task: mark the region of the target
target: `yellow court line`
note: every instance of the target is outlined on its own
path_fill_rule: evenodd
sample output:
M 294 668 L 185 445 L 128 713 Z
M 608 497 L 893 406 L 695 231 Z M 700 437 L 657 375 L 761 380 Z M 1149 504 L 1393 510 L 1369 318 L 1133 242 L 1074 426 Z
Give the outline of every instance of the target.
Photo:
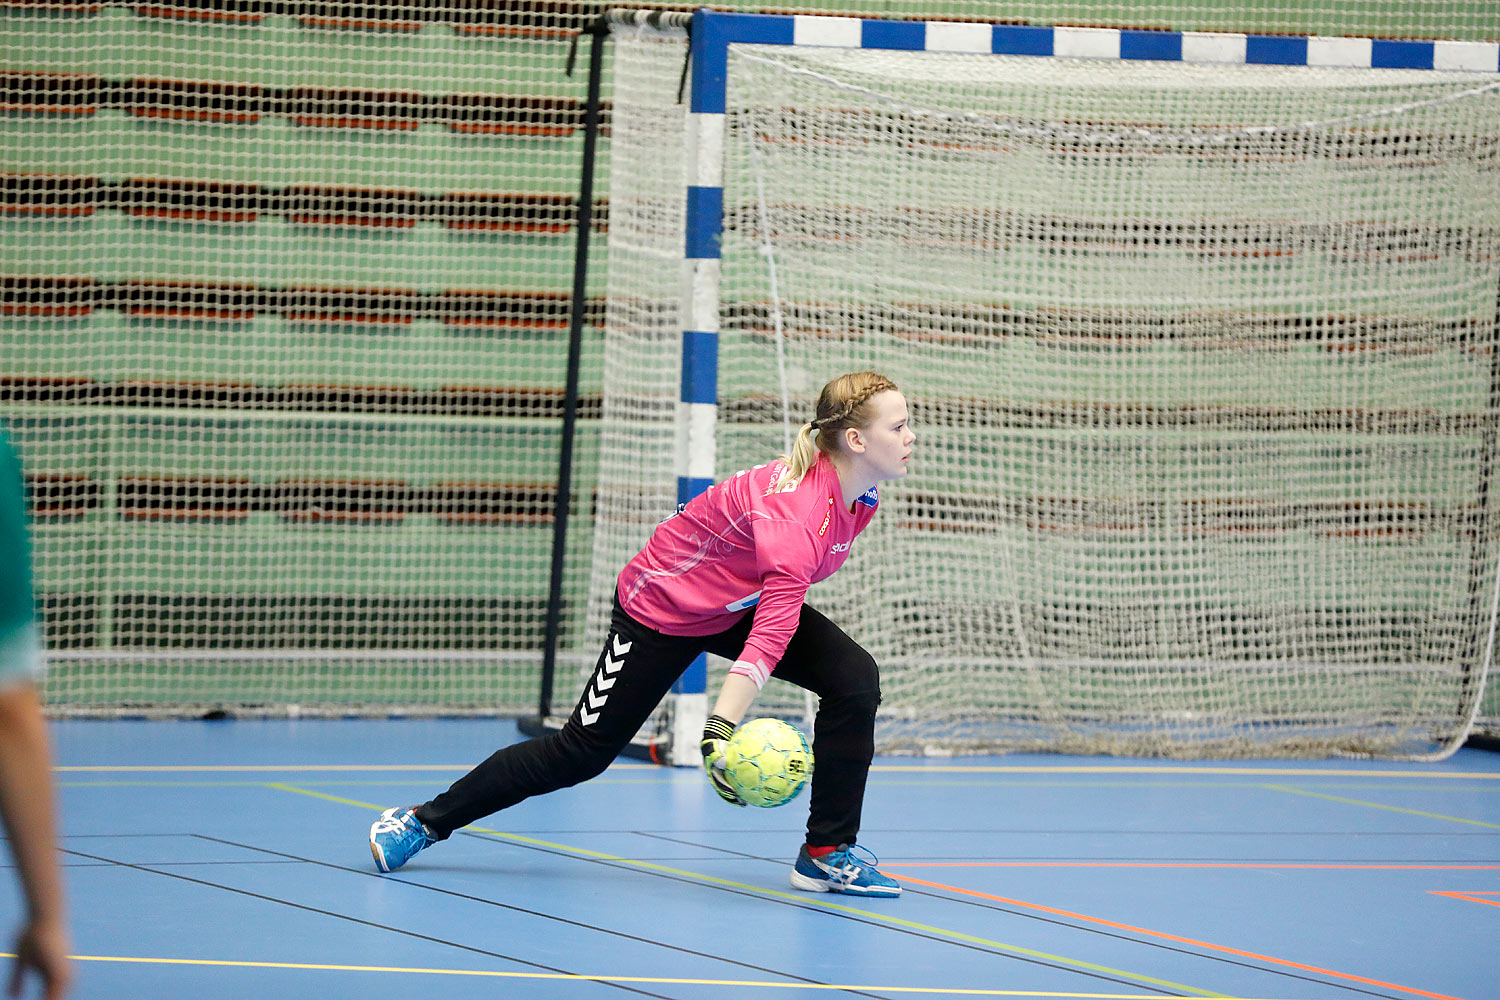
M 872 772 L 885 773 L 986 774 L 1013 774 L 1036 775 L 1059 774 L 1229 775 L 1244 776 L 1398 778 L 1436 780 L 1500 780 L 1500 772 L 1474 772 L 1371 770 L 1319 768 L 1186 767 L 1180 766 L 1124 765 L 895 765 L 872 765 Z M 60 773 L 199 772 L 247 773 L 266 772 L 293 773 L 338 772 L 466 772 L 474 766 L 472 762 L 449 764 L 346 764 L 166 765 L 85 765 L 55 766 L 52 771 Z M 610 770 L 644 770 L 673 773 L 661 765 L 645 763 L 614 763 Z
M 1364 800 L 1336 796 L 1278 785 L 1267 785 L 1261 786 L 1271 790 L 1291 794 L 1417 816 L 1427 818 L 1448 821 L 1494 829 L 1500 829 L 1500 824 L 1429 812 Z
M 334 964 L 142 957 L 74 955 L 72 961 L 88 962 L 318 971 L 394 973 L 513 979 L 665 985 L 687 985 L 719 987 L 833 991 L 861 991 L 948 996 L 981 996 L 1038 998 L 1054 1000 L 1181 1000 L 1176 995 L 1063 992 L 1051 991 L 837 984 L 607 975 L 598 975 L 410 967 L 392 967 Z M 1223 997 L 1222 1000 L 1258 1000 L 1254 998 Z M 0 959 L 15 958 L 14 953 L 0 953 Z
M 827 900 L 818 895 L 784 892 L 654 863 L 471 825 L 464 830 L 513 843 L 545 848 L 573 856 L 590 858 L 687 879 L 705 885 L 719 886 L 768 898 L 784 900 L 850 915 L 879 924 L 920 932 L 1009 953 L 1061 964 L 1073 969 L 1124 977 L 1154 986 L 1185 991 L 1197 996 L 1224 998 L 1223 994 L 1142 974 L 1010 944 Z M 267 787 L 375 811 L 382 809 L 379 805 L 344 798 L 280 783 L 267 783 Z

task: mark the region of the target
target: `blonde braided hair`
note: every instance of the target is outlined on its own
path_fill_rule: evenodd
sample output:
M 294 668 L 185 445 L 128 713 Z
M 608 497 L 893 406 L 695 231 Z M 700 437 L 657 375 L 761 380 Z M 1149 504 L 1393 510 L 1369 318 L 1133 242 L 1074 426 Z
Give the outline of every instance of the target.
M 782 481 L 794 485 L 814 465 L 820 452 L 831 453 L 840 447 L 844 430 L 850 427 L 867 428 L 873 418 L 865 406 L 871 398 L 884 391 L 899 391 L 895 383 L 881 374 L 869 370 L 842 375 L 825 384 L 819 396 L 814 420 L 803 424 L 798 433 L 789 456 L 784 455 L 779 458 L 789 468 Z

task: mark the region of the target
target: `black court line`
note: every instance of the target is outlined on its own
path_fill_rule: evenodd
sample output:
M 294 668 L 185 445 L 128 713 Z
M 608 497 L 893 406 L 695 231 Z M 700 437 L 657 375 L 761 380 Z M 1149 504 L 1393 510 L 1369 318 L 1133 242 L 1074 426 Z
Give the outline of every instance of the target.
M 416 889 L 495 907 L 519 914 L 547 920 L 640 944 L 661 948 L 683 955 L 707 959 L 743 969 L 818 986 L 831 986 L 823 981 L 745 962 L 709 952 L 704 952 L 564 917 L 450 889 L 428 885 L 389 874 L 382 875 L 360 868 L 351 867 L 200 834 L 193 834 L 199 839 L 273 855 L 285 859 L 366 877 L 394 881 Z M 875 995 L 855 990 L 838 991 L 883 1000 Z
M 1296 859 L 1192 858 L 1132 859 L 1118 858 L 1092 867 L 1102 867 L 1158 864 L 1186 869 L 1216 866 L 1258 868 L 1293 867 L 1303 866 L 1333 868 L 1389 867 L 1396 868 L 1462 870 L 1471 868 L 1481 872 L 1496 871 L 1493 859 L 1473 859 L 1471 863 L 1446 859 L 1427 860 L 1389 859 L 1361 859 L 1355 862 L 1314 858 Z M 149 863 L 164 868 L 233 865 L 261 866 L 291 864 L 308 860 L 290 855 L 286 861 L 256 860 L 156 861 Z M 997 863 L 1002 867 L 1089 867 L 1081 864 L 1072 864 L 1070 859 L 1011 857 Z M 924 858 L 906 866 L 920 867 L 925 863 L 972 862 L 971 866 L 985 866 L 985 858 Z M 691 863 L 701 859 L 700 855 L 663 855 L 651 858 L 653 862 Z M 784 859 L 725 851 L 744 858 L 782 865 L 787 865 Z M 63 866 L 72 868 L 95 867 L 115 862 L 85 863 L 63 861 Z M 14 870 L 17 866 L 11 861 L 0 862 L 0 871 Z M 903 890 L 914 894 L 940 896 L 929 891 L 911 888 Z
M 1386 1000 L 1406 1000 L 1393 995 L 1234 959 L 1161 943 L 1047 916 L 1025 910 L 1018 910 L 995 903 L 928 890 L 920 890 L 903 886 L 903 892 L 949 901 L 1113 939 L 1163 951 L 1176 953 L 1322 986 L 1330 986 Z M 677 844 L 711 850 L 745 859 L 781 863 L 776 859 L 654 833 L 634 831 L 640 835 Z
M 645 875 L 788 907 L 863 924 L 884 930 L 998 957 L 1134 988 L 1142 987 L 1139 979 L 1121 979 L 1071 965 L 1063 965 L 1028 956 L 1004 952 L 948 937 L 926 933 L 873 918 L 865 919 L 851 913 L 832 910 L 811 903 L 802 903 L 765 894 L 607 860 L 461 830 L 455 833 L 501 846 L 509 846 L 602 866 L 639 875 Z M 1159 986 L 1152 986 L 1165 996 L 1188 996 Z M 619 833 L 635 831 L 613 831 Z
M 266 895 L 150 867 L 87 854 L 63 848 L 63 852 L 124 868 L 167 877 L 198 885 L 222 890 L 244 896 L 360 925 L 515 963 L 521 966 L 556 974 L 564 975 L 660 1000 L 673 1000 L 677 999 L 616 983 L 598 980 L 589 980 L 584 975 L 534 962 L 525 959 L 387 925 Z

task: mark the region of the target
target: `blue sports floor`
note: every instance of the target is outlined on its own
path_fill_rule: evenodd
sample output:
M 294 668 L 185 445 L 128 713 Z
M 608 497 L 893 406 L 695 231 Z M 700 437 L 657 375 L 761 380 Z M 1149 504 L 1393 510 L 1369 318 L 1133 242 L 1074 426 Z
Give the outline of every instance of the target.
M 517 732 L 496 720 L 67 722 L 53 724 L 80 998 L 533 997 L 797 998 L 814 996 L 1120 998 L 1500 998 L 1500 755 L 1469 749 L 1442 763 L 1240 761 L 1192 763 L 1044 756 L 876 761 L 861 836 L 906 888 L 900 900 L 862 900 L 797 892 L 786 884 L 804 818 L 804 799 L 780 810 L 733 810 L 710 793 L 700 773 L 621 761 L 597 781 L 520 805 L 423 853 L 394 875 L 375 874 L 365 836 L 380 807 L 423 801 Z M 19 912 L 12 879 L 0 909 L 7 940 Z

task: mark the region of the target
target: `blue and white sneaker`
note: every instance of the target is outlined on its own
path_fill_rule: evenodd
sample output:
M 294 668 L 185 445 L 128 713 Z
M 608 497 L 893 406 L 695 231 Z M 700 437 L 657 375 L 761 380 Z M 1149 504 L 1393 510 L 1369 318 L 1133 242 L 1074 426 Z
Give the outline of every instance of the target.
M 902 888 L 899 882 L 877 871 L 878 859 L 871 851 L 858 845 L 841 845 L 835 851 L 817 858 L 811 857 L 805 844 L 801 848 L 789 881 L 793 888 L 817 892 L 833 892 L 875 897 L 895 897 L 901 894 Z M 862 851 L 868 860 L 852 856 L 855 850 Z
M 401 867 L 415 855 L 438 840 L 415 815 L 413 807 L 396 807 L 385 810 L 370 829 L 369 840 L 372 855 L 379 872 L 388 873 Z

